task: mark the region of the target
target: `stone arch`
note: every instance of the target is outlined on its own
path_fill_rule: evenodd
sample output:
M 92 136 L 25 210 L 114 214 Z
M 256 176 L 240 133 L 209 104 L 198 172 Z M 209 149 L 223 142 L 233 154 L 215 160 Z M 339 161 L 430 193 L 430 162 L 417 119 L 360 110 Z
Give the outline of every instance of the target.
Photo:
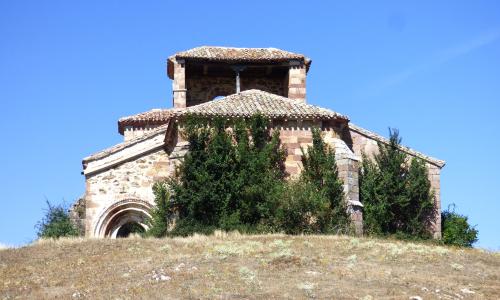
M 215 86 L 207 90 L 207 92 L 205 98 L 205 102 L 211 101 L 214 100 L 219 97 L 224 97 L 235 93 L 235 86 L 231 85 L 222 85 L 220 86 Z
M 120 228 L 128 224 L 134 223 L 140 226 L 145 230 L 149 229 L 146 223 L 147 218 L 151 217 L 150 212 L 152 205 L 145 201 L 138 199 L 125 199 L 114 203 L 105 210 L 100 216 L 94 230 L 94 237 L 103 237 L 116 238 Z

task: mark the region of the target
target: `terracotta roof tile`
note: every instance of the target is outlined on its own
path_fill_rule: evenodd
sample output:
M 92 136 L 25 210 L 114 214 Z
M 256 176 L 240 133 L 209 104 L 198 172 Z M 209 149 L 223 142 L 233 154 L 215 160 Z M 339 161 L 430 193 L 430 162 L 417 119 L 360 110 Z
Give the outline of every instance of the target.
M 138 126 L 145 127 L 143 126 L 153 125 L 153 126 L 165 124 L 167 120 L 169 120 L 175 113 L 176 109 L 152 109 L 152 110 L 134 115 L 120 118 L 118 122 L 118 127 L 120 134 L 123 134 L 125 127 L 130 126 Z
M 309 64 L 311 60 L 301 54 L 294 53 L 275 48 L 244 48 L 226 47 L 206 46 L 203 46 L 176 53 L 174 57 L 178 58 L 203 60 L 214 61 L 226 61 L 255 62 L 301 60 Z
M 180 116 L 190 113 L 207 116 L 242 117 L 249 117 L 255 114 L 259 113 L 270 118 L 305 119 L 342 119 L 348 121 L 348 117 L 327 109 L 308 104 L 270 93 L 258 90 L 248 90 L 240 93 L 227 96 L 219 100 L 212 101 L 182 109 L 156 109 L 131 116 L 121 118 L 118 122 L 119 132 L 123 134 L 125 127 L 130 126 L 144 127 L 150 125 L 160 125 L 164 124 L 173 117 Z
M 259 113 L 265 116 L 272 118 L 307 119 L 341 119 L 348 120 L 348 118 L 331 110 L 308 104 L 270 93 L 258 90 L 248 90 L 240 93 L 227 96 L 219 100 L 212 101 L 189 107 L 184 110 L 178 112 L 178 114 L 183 114 L 190 113 L 209 116 L 246 117 Z
M 313 60 L 301 54 L 287 51 L 275 48 L 241 48 L 231 47 L 209 46 L 203 46 L 179 52 L 169 57 L 167 61 L 167 73 L 170 79 L 174 79 L 174 63 L 176 59 L 184 59 L 189 61 L 214 62 L 235 64 L 242 63 L 242 64 L 251 63 L 271 64 L 288 62 L 292 60 L 297 60 L 303 62 L 306 66 L 306 70 L 308 71 Z

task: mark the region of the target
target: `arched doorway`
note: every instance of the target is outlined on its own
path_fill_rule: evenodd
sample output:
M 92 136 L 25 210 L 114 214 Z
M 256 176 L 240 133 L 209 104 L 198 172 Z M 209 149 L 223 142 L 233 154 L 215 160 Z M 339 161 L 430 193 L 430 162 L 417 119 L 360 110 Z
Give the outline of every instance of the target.
M 116 234 L 116 238 L 124 238 L 128 237 L 133 234 L 140 234 L 145 232 L 145 228 L 140 224 L 136 222 L 130 222 L 121 226 L 118 230 Z
M 149 212 L 152 206 L 147 202 L 136 199 L 128 199 L 117 202 L 112 205 L 102 213 L 96 225 L 94 232 L 94 236 L 99 237 L 108 237 L 112 238 L 123 237 L 127 237 L 134 233 L 140 233 L 145 231 L 148 229 L 147 220 L 150 216 Z

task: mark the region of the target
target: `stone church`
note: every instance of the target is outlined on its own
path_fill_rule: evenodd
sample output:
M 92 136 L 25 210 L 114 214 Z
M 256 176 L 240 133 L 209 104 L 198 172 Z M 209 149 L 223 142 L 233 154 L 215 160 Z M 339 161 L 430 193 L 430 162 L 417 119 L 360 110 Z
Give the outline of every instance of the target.
M 239 48 L 203 46 L 174 54 L 167 59 L 167 74 L 173 84 L 173 109 L 155 109 L 118 119 L 118 131 L 123 137 L 123 142 L 84 158 L 82 162 L 86 185 L 84 196 L 73 206 L 71 214 L 87 237 L 123 237 L 129 235 L 131 226 L 139 226 L 146 229 L 145 220 L 154 204 L 153 183 L 173 175 L 176 166 L 186 153 L 188 146 L 179 133 L 178 126 L 186 113 L 207 116 L 218 116 L 230 118 L 250 116 L 259 113 L 269 118 L 273 130 L 279 130 L 282 144 L 287 151 L 286 170 L 290 176 L 296 176 L 301 170 L 301 148 L 313 143 L 311 129 L 315 127 L 321 128 L 325 141 L 335 149 L 339 175 L 343 182 L 349 213 L 357 231 L 362 233 L 363 219 L 363 205 L 359 201 L 358 170 L 362 153 L 372 154 L 378 151 L 378 143 L 387 143 L 388 139 L 353 124 L 348 117 L 329 109 L 308 104 L 306 100 L 306 84 L 307 74 L 311 66 L 311 60 L 303 55 L 273 48 Z M 426 162 L 430 181 L 435 194 L 437 213 L 432 230 L 437 239 L 441 234 L 440 209 L 440 171 L 445 162 L 402 146 L 401 150 L 412 156 L 421 158 Z

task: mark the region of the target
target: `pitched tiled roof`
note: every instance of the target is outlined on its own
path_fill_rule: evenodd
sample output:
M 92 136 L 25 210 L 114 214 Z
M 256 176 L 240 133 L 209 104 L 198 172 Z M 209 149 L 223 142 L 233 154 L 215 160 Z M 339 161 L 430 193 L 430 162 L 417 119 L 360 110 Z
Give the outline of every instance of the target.
M 118 122 L 118 130 L 122 135 L 126 126 L 138 126 L 142 127 L 150 125 L 154 125 L 153 126 L 165 124 L 167 120 L 169 120 L 175 113 L 176 109 L 152 109 L 152 110 L 134 115 L 120 118 Z
M 247 117 L 251 116 L 258 113 L 271 118 L 306 119 L 339 119 L 348 120 L 348 118 L 331 110 L 308 104 L 271 93 L 253 89 L 244 91 L 240 93 L 227 96 L 219 100 L 212 101 L 189 107 L 177 114 L 183 114 L 190 113 L 207 116 Z
M 169 74 L 170 78 L 173 78 L 172 69 L 172 62 L 175 58 L 191 60 L 218 62 L 241 63 L 261 63 L 286 62 L 292 60 L 297 60 L 305 63 L 308 70 L 311 63 L 311 59 L 301 54 L 287 51 L 275 48 L 241 48 L 231 47 L 209 46 L 201 46 L 188 50 L 179 52 L 170 57 L 168 61 L 169 65 Z
M 348 121 L 348 117 L 327 109 L 312 105 L 307 104 L 302 102 L 259 90 L 248 90 L 240 93 L 227 96 L 219 100 L 212 101 L 182 109 L 156 109 L 131 116 L 121 118 L 118 122 L 119 132 L 123 134 L 125 126 L 133 126 L 144 127 L 150 125 L 159 125 L 164 124 L 173 117 L 180 116 L 190 113 L 199 115 L 210 116 L 239 117 L 248 117 L 258 113 L 271 118 L 304 119 L 342 119 Z
M 202 46 L 176 53 L 174 56 L 177 58 L 192 59 L 215 61 L 243 61 L 252 62 L 279 61 L 300 60 L 308 63 L 310 60 L 302 54 L 295 53 L 275 48 L 244 48 L 228 47 L 206 46 Z

